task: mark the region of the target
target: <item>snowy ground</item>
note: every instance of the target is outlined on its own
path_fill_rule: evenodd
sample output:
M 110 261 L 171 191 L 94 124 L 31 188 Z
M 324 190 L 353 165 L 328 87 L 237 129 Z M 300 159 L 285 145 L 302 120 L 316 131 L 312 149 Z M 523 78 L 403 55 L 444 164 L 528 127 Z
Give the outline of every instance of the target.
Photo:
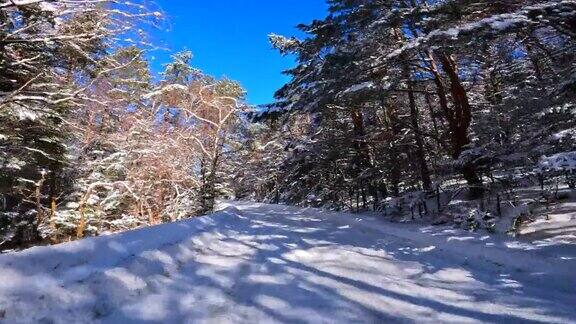
M 576 246 L 569 244 L 537 244 L 464 232 L 446 227 L 429 227 L 412 224 L 393 224 L 376 217 L 328 213 L 313 209 L 245 203 L 235 203 L 217 214 L 188 221 L 50 247 L 38 247 L 22 252 L 0 256 L 0 322 L 12 323 L 147 322 L 265 323 L 280 322 L 344 323 L 355 322 L 517 322 L 576 323 Z

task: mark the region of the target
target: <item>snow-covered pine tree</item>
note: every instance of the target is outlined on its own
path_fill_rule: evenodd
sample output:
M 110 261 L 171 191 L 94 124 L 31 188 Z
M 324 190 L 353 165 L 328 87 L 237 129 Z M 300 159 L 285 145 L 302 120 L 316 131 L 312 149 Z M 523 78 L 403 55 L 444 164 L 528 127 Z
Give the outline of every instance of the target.
M 157 18 L 159 14 L 150 12 L 143 6 L 132 2 L 114 1 L 91 2 L 87 1 L 28 1 L 20 2 L 10 1 L 0 3 L 0 145 L 2 149 L 0 155 L 0 193 L 3 198 L 1 231 L 7 235 L 0 243 L 21 244 L 39 239 L 38 227 L 54 214 L 54 207 L 70 185 L 69 173 L 64 168 L 69 165 L 70 141 L 72 137 L 70 116 L 75 109 L 85 104 L 88 99 L 85 91 L 90 89 L 104 65 L 110 63 L 106 59 L 109 50 L 124 39 L 121 35 L 138 21 Z
M 339 192 L 329 174 L 336 172 L 342 175 L 351 205 L 358 206 L 359 202 L 380 199 L 378 193 L 398 195 L 402 191 L 430 188 L 433 181 L 439 184 L 443 178 L 457 176 L 456 169 L 468 183 L 471 198 L 478 198 L 484 191 L 483 177 L 498 168 L 537 163 L 538 156 L 561 148 L 560 142 L 571 145 L 570 135 L 574 126 L 573 109 L 570 104 L 573 94 L 567 92 L 574 74 L 573 34 L 570 27 L 574 25 L 574 3 L 570 1 L 511 1 L 491 3 L 483 1 L 335 1 L 330 1 L 330 14 L 324 19 L 300 27 L 308 36 L 303 40 L 275 35 L 270 36 L 271 43 L 284 55 L 296 55 L 298 65 L 286 72 L 293 79 L 277 93 L 278 102 L 270 107 L 266 116 L 292 124 L 282 128 L 301 127 L 304 131 L 288 140 L 294 149 L 281 167 L 291 180 L 285 188 L 286 200 L 302 202 L 317 198 L 319 192 Z M 278 117 L 283 113 L 290 117 Z

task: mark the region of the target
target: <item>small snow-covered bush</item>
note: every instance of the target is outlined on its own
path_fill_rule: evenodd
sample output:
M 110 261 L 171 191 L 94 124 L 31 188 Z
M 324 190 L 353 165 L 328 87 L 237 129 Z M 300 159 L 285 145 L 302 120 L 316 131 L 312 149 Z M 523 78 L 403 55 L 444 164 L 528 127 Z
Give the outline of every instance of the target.
M 571 152 L 564 152 L 560 153 L 547 157 L 546 156 L 542 157 L 535 171 L 544 172 L 555 171 L 576 172 L 576 151 Z
M 468 214 L 462 214 L 454 219 L 455 224 L 460 227 L 469 231 L 476 231 L 480 229 L 483 229 L 491 233 L 494 233 L 496 229 L 496 219 L 490 212 L 482 211 L 475 208 L 470 210 Z
M 570 152 L 563 152 L 549 156 L 543 156 L 540 160 L 534 171 L 540 180 L 543 187 L 544 179 L 548 176 L 555 176 L 564 175 L 566 183 L 571 189 L 576 189 L 576 151 L 572 151 Z
M 69 203 L 65 208 L 55 211 L 53 217 L 46 219 L 38 228 L 42 238 L 46 239 L 50 238 L 50 239 L 58 241 L 63 238 L 75 237 L 77 233 L 77 229 L 81 221 L 81 212 L 75 207 L 76 203 Z M 87 207 L 84 211 L 84 215 L 86 223 L 84 232 L 90 236 L 97 235 L 99 231 L 99 225 L 101 221 L 102 214 L 93 209 Z

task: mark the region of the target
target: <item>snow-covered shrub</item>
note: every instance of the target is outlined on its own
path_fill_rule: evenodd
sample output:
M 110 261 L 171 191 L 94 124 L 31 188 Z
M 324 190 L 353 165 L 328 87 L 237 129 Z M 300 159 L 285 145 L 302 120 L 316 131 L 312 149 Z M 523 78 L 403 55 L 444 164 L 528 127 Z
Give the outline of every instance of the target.
M 0 248 L 2 248 L 5 243 L 13 241 L 21 230 L 22 227 L 28 227 L 29 222 L 16 212 L 0 212 Z
M 548 156 L 543 156 L 534 170 L 541 182 L 543 183 L 544 178 L 548 175 L 565 175 L 566 183 L 571 189 L 576 189 L 576 151 L 571 151 L 569 152 L 563 152 Z
M 123 214 L 121 217 L 105 222 L 107 230 L 111 232 L 126 231 L 143 225 L 143 222 L 139 218 L 132 215 L 127 214 Z
M 571 152 L 563 152 L 547 157 L 546 156 L 542 157 L 536 169 L 537 171 L 544 172 L 554 171 L 575 172 L 576 170 L 576 150 Z
M 78 227 L 82 222 L 82 217 L 78 203 L 70 202 L 65 207 L 55 210 L 53 215 L 45 218 L 43 223 L 39 225 L 38 229 L 40 236 L 44 239 L 49 239 L 55 242 L 72 237 L 76 237 Z M 83 209 L 84 213 L 85 227 L 84 231 L 85 235 L 91 236 L 98 235 L 101 226 L 103 214 L 92 206 L 88 206 Z
M 576 189 L 576 172 L 572 172 L 566 176 L 566 181 L 568 186 L 572 189 Z
M 482 229 L 494 234 L 496 227 L 496 219 L 490 212 L 482 211 L 475 208 L 470 210 L 468 214 L 460 214 L 460 216 L 455 217 L 454 221 L 456 225 L 462 228 L 473 232 Z
M 402 213 L 402 209 L 403 203 L 402 198 L 396 197 L 387 197 L 384 201 L 383 207 L 382 209 L 385 213 L 386 215 L 393 216 L 400 216 Z
M 520 213 L 520 214 L 513 218 L 510 227 L 507 231 L 507 234 L 514 236 L 514 237 L 518 235 L 524 223 L 531 220 L 528 214 L 526 213 Z

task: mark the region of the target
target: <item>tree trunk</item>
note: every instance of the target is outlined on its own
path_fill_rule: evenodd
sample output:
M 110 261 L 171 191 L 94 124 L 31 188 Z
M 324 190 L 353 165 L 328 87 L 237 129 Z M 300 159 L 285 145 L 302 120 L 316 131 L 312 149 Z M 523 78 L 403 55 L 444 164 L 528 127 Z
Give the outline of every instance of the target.
M 358 166 L 361 170 L 370 166 L 371 166 L 370 149 L 365 137 L 366 137 L 364 126 L 363 114 L 359 108 L 353 108 L 350 113 L 353 124 L 354 134 L 354 146 L 358 154 Z
M 450 80 L 451 85 L 450 90 L 454 107 L 452 116 L 453 116 L 454 129 L 453 134 L 453 154 L 454 158 L 458 158 L 466 145 L 470 143 L 468 135 L 468 130 L 471 123 L 471 110 L 466 91 L 459 78 L 457 68 L 453 58 L 445 54 L 441 54 L 440 59 L 444 70 Z
M 202 174 L 201 202 L 201 214 L 205 214 L 213 211 L 215 206 L 216 192 L 216 173 L 218 166 L 220 156 L 218 154 L 210 161 L 209 166 L 205 166 L 205 160 L 202 164 L 203 169 Z
M 200 204 L 198 214 L 202 215 L 207 213 L 211 211 L 213 207 L 213 201 L 211 193 L 212 192 L 211 187 L 212 182 L 210 178 L 211 173 L 207 162 L 205 156 L 201 162 L 201 180 L 200 195 L 199 200 L 200 198 Z
M 417 149 L 416 153 L 419 167 L 422 184 L 424 191 L 430 192 L 432 188 L 429 168 L 426 161 L 424 143 L 420 129 L 419 125 L 418 116 L 418 111 L 417 107 L 416 100 L 413 90 L 413 82 L 410 77 L 410 72 L 406 67 L 405 71 L 407 80 L 408 90 L 409 103 L 410 107 L 411 123 L 415 136 L 416 143 Z
M 394 142 L 399 130 L 396 112 L 393 106 L 384 99 L 383 98 L 382 103 L 385 108 L 386 119 L 387 127 L 392 135 L 389 141 L 389 148 L 390 152 L 389 156 L 390 160 L 390 175 L 389 179 L 391 183 L 391 191 L 393 196 L 398 197 L 400 192 L 399 183 L 400 183 L 401 171 L 399 167 L 399 162 L 398 158 L 399 154 L 397 147 Z
M 433 124 L 434 133 L 435 137 L 439 139 L 440 138 L 440 134 L 437 119 L 436 113 L 434 110 L 431 99 L 429 94 L 426 94 L 425 97 L 427 105 L 428 111 L 430 115 L 431 120 Z M 437 141 L 437 147 L 439 151 L 441 148 L 440 144 Z
M 432 54 L 428 53 L 436 85 L 437 85 L 441 108 L 444 112 L 450 128 L 453 159 L 458 159 L 466 146 L 470 144 L 469 134 L 468 134 L 471 121 L 471 107 L 468 100 L 467 93 L 459 77 L 456 63 L 451 56 L 443 53 L 439 55 L 442 67 L 450 80 L 450 91 L 452 98 L 453 108 L 448 107 L 446 92 L 442 79 L 438 71 Z M 469 186 L 470 198 L 473 199 L 480 197 L 483 193 L 483 184 L 481 179 L 478 175 L 475 167 L 471 162 L 462 167 L 462 174 Z

